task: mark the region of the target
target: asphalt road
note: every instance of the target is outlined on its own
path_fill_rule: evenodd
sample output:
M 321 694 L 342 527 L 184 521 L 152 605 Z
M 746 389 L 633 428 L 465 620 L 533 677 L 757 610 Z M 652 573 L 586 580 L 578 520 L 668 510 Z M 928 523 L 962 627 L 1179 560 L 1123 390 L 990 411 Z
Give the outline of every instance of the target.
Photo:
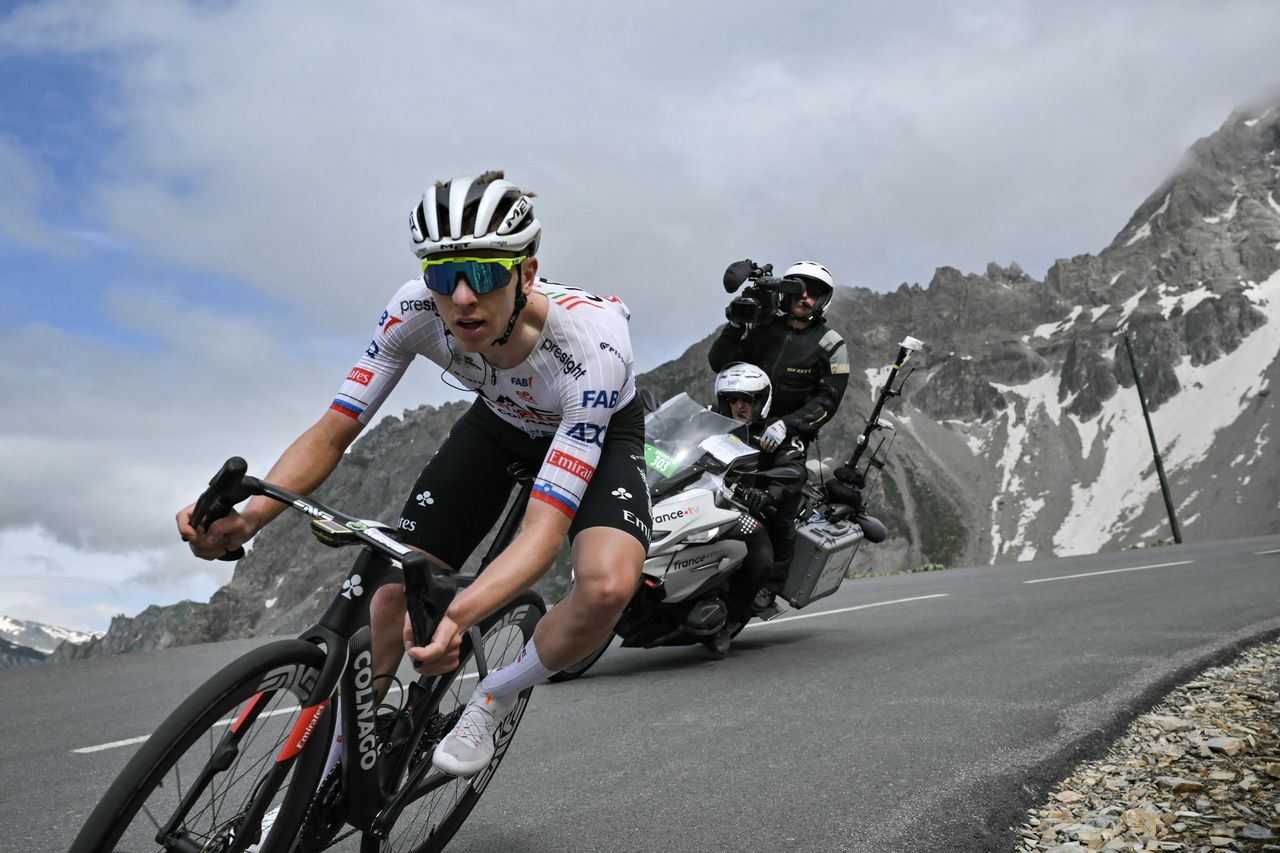
M 871 853 L 1010 851 L 1025 809 L 1081 759 L 1099 755 L 1129 721 L 1194 672 L 1228 658 L 1242 645 L 1280 632 L 1280 536 L 851 581 L 830 598 L 742 632 L 725 661 L 711 661 L 701 649 L 612 650 L 578 682 L 539 687 L 503 767 L 449 851 L 602 851 L 865 851 Z M 0 672 L 0 850 L 65 851 L 80 822 L 135 746 L 72 752 L 145 735 L 210 672 L 256 642 L 244 641 Z

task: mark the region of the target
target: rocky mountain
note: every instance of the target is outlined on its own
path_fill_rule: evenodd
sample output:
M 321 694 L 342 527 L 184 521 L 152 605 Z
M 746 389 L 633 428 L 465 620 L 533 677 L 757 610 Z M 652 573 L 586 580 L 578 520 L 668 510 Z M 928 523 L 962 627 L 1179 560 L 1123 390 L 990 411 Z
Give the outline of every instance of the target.
M 47 654 L 26 646 L 15 644 L 0 636 L 0 669 L 12 667 L 36 664 L 44 662 Z
M 63 641 L 78 643 L 86 642 L 98 636 L 100 632 L 91 632 L 77 631 L 36 622 L 16 619 L 0 614 L 0 639 L 4 639 L 14 644 L 27 647 L 44 654 L 50 653 Z
M 899 427 L 875 503 L 893 536 L 881 546 L 862 548 L 852 568 L 886 570 L 936 563 L 954 566 L 1149 545 L 1170 535 L 1123 337 L 1131 338 L 1185 537 L 1192 540 L 1274 532 L 1280 524 L 1280 467 L 1274 464 L 1276 400 L 1269 393 L 1280 364 L 1280 103 L 1237 111 L 1216 133 L 1195 143 L 1176 172 L 1146 200 L 1100 253 L 1058 261 L 1039 282 L 1014 265 L 990 264 L 982 275 L 941 267 L 926 287 L 904 284 L 891 293 L 841 288 L 829 313 L 831 325 L 846 337 L 854 370 L 844 405 L 821 437 L 818 453 L 837 461 L 847 456 L 900 339 L 908 333 L 927 343 L 905 392 L 888 413 Z M 277 524 L 263 533 L 232 579 L 208 604 L 186 603 L 116 620 L 94 653 L 297 630 L 314 621 L 351 555 L 315 547 L 304 525 Z M 364 507 L 375 517 L 393 520 L 415 474 L 463 408 L 463 403 L 385 418 L 355 445 L 320 496 L 338 507 Z M 638 379 L 661 399 L 682 390 L 709 400 L 708 338 Z

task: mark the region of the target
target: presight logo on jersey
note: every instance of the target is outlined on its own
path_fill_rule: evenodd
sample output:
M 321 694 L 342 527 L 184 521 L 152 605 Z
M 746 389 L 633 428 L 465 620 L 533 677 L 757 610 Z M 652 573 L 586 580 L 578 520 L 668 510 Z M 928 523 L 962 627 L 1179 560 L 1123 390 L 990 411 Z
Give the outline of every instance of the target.
M 560 364 L 565 375 L 572 375 L 579 380 L 585 376 L 586 370 L 571 353 L 561 348 L 555 341 L 548 339 L 542 342 L 542 351 L 551 353 L 552 357 Z

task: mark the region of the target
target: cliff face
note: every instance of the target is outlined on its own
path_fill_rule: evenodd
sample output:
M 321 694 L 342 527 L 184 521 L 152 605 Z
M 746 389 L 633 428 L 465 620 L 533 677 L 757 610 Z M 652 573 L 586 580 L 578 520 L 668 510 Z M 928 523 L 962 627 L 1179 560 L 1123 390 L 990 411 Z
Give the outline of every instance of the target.
M 889 294 L 841 288 L 830 312 L 830 324 L 846 337 L 854 370 L 843 407 L 822 435 L 818 452 L 836 461 L 847 456 L 899 340 L 908 333 L 927 342 L 904 394 L 887 413 L 899 425 L 875 507 L 894 533 L 885 544 L 861 549 L 854 568 L 894 569 L 934 562 L 955 565 L 1122 548 L 1169 535 L 1123 337 L 1131 340 L 1187 539 L 1273 533 L 1280 518 L 1280 466 L 1263 463 L 1276 429 L 1271 383 L 1280 371 L 1280 106 L 1234 113 L 1217 133 L 1193 145 L 1180 169 L 1141 205 L 1110 245 L 1099 253 L 1057 262 L 1039 282 L 1017 267 L 991 264 L 981 276 L 940 268 L 926 288 L 905 284 Z M 299 630 L 317 618 L 352 554 L 318 548 L 303 525 L 278 523 L 262 533 L 233 578 L 207 605 L 185 603 L 115 620 L 107 636 L 78 651 L 58 649 L 57 658 Z M 466 405 L 452 404 L 383 419 L 356 444 L 318 497 L 322 501 L 394 521 L 417 472 Z M 661 400 L 681 391 L 709 401 L 713 378 L 705 362 L 711 336 L 638 379 Z

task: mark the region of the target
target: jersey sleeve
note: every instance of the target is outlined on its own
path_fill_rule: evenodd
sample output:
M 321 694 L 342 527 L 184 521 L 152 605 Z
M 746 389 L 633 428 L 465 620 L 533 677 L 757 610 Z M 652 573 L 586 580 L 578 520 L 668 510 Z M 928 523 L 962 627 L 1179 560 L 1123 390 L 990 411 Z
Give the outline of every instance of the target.
M 582 376 L 575 371 L 564 372 L 559 384 L 563 415 L 534 483 L 531 498 L 551 505 L 573 520 L 601 456 L 609 422 L 615 411 L 634 397 L 631 344 L 624 321 L 609 335 L 597 335 L 581 352 Z
M 412 300 L 417 295 L 414 282 L 409 282 L 396 293 L 380 317 L 372 340 L 347 375 L 329 408 L 357 420 L 366 426 L 396 385 L 416 354 L 407 344 L 407 326 L 404 305 L 422 303 L 422 299 Z

